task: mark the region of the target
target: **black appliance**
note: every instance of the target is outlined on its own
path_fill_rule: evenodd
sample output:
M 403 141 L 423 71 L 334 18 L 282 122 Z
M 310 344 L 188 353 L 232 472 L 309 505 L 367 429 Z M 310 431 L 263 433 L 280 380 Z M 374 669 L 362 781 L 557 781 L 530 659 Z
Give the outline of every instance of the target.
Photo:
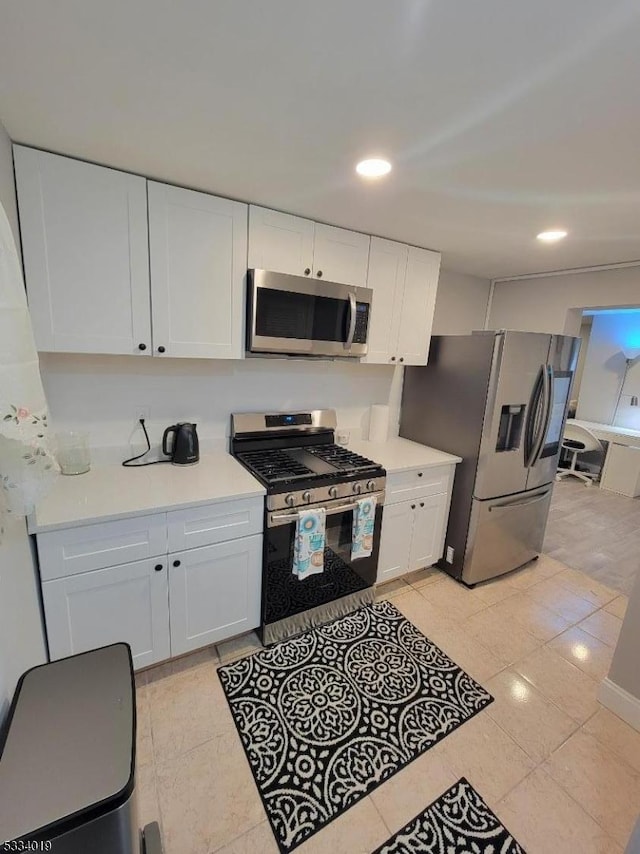
M 199 462 L 199 442 L 196 428 L 196 424 L 183 422 L 169 427 L 164 431 L 162 442 L 162 450 L 165 455 L 171 456 L 171 462 L 176 465 L 191 465 Z M 169 437 L 172 437 L 170 448 L 169 446 Z
M 130 649 L 127 644 L 119 643 L 36 667 L 26 672 L 19 681 L 0 744 L 0 851 L 51 851 L 55 854 L 163 854 L 157 822 L 140 830 L 138 824 L 135 757 L 136 731 L 135 683 Z
M 376 581 L 386 473 L 382 466 L 335 443 L 336 415 L 334 410 L 316 410 L 306 412 L 233 414 L 231 426 L 231 452 L 266 488 L 264 530 L 261 626 L 260 631 L 262 642 L 269 645 L 348 613 L 374 601 L 374 586 Z M 324 508 L 326 512 L 326 531 L 324 571 L 300 580 L 293 574 L 293 550 L 299 512 L 308 508 Z M 370 556 L 351 560 L 353 515 L 357 499 L 367 494 L 377 500 L 374 531 L 374 545 Z

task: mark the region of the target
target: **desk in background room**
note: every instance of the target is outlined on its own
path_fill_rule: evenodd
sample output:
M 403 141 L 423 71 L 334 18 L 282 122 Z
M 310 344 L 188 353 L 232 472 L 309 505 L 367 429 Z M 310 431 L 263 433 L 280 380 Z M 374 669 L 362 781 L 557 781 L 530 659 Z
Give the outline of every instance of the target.
M 587 428 L 601 441 L 609 443 L 605 456 L 600 483 L 601 488 L 632 497 L 640 496 L 640 430 L 619 427 L 606 424 L 575 419 L 568 419 L 567 424 L 573 423 Z

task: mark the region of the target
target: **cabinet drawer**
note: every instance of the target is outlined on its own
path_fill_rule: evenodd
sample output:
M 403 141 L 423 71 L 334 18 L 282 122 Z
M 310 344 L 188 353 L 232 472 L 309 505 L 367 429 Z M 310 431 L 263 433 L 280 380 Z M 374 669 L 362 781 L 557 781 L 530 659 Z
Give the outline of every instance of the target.
M 414 469 L 388 474 L 386 484 L 386 503 L 396 503 L 400 501 L 423 497 L 448 492 L 450 488 L 450 481 L 453 466 L 444 465 L 435 467 Z
M 258 498 L 227 501 L 184 510 L 172 511 L 167 514 L 168 530 L 168 552 L 174 552 L 214 544 L 260 533 L 263 529 L 263 498 Z
M 166 514 L 156 514 L 38 534 L 37 539 L 41 579 L 45 581 L 165 554 L 167 550 L 166 535 Z

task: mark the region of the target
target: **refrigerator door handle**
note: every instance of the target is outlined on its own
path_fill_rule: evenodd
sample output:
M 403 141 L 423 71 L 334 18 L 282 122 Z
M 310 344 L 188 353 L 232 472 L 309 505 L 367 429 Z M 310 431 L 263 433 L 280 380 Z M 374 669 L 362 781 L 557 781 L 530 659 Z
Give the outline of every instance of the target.
M 545 364 L 541 367 L 542 385 L 542 392 L 540 398 L 542 405 L 542 412 L 539 420 L 540 424 L 539 430 L 533 448 L 529 463 L 529 467 L 534 466 L 538 461 L 544 447 L 544 443 L 548 427 L 548 423 L 551 412 L 551 396 L 552 390 L 549 373 L 549 366 Z
M 529 410 L 529 415 L 526 427 L 525 436 L 525 467 L 529 468 L 534 462 L 540 441 L 540 429 L 536 432 L 536 425 L 540 423 L 540 427 L 545 419 L 541 417 L 540 406 L 544 391 L 545 376 L 547 365 L 543 364 L 540 368 L 534 388 Z
M 536 497 L 522 501 L 504 502 L 500 504 L 494 504 L 488 507 L 489 512 L 506 508 L 512 508 L 529 506 L 545 499 L 548 497 L 549 492 L 548 490 L 543 493 L 536 495 Z
M 536 465 L 540 459 L 545 445 L 545 439 L 547 435 L 550 424 L 552 413 L 554 378 L 553 366 L 547 364 L 544 374 L 546 390 L 545 391 L 545 414 L 543 418 L 542 424 L 540 444 L 534 458 L 532 465 Z

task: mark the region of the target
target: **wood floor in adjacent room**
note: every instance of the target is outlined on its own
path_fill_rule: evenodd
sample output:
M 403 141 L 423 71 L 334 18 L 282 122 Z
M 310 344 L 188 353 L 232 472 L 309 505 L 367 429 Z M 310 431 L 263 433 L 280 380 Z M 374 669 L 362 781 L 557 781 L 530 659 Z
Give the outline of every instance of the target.
M 629 596 L 635 578 L 640 568 L 640 498 L 634 499 L 601 489 L 596 485 L 587 487 L 581 482 L 569 478 L 555 484 L 543 551 L 571 567 L 586 573 L 599 582 Z

